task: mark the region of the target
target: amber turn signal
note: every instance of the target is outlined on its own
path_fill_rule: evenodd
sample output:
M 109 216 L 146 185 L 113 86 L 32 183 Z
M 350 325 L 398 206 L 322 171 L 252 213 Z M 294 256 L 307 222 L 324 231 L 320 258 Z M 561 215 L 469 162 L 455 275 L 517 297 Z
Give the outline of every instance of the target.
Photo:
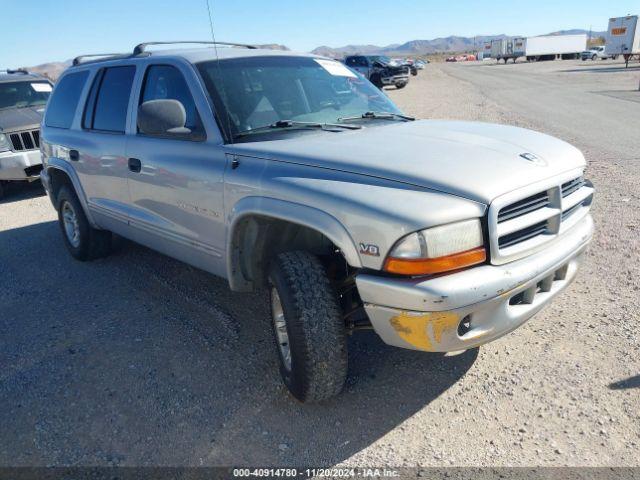
M 388 257 L 385 262 L 384 270 L 390 273 L 415 276 L 422 275 L 427 275 L 451 271 L 483 263 L 486 259 L 486 253 L 485 248 L 481 247 L 450 255 L 436 258 L 403 259 L 401 258 Z

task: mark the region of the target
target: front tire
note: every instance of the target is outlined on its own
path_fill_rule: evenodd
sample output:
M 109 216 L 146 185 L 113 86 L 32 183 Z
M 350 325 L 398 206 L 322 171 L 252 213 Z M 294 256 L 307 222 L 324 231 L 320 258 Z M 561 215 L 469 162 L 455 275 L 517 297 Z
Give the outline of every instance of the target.
M 297 251 L 279 254 L 271 266 L 269 276 L 271 295 L 271 313 L 277 347 L 280 360 L 280 370 L 284 383 L 295 398 L 302 402 L 319 402 L 330 398 L 341 392 L 347 375 L 347 347 L 345 326 L 335 292 L 323 266 L 317 257 L 307 252 Z
M 111 232 L 92 228 L 74 191 L 63 185 L 58 194 L 57 201 L 58 218 L 64 241 L 68 250 L 75 259 L 82 261 L 92 260 L 108 255 L 111 245 Z
M 383 90 L 383 86 L 382 79 L 380 74 L 376 73 L 372 74 L 370 78 L 370 82 L 374 84 L 378 89 Z

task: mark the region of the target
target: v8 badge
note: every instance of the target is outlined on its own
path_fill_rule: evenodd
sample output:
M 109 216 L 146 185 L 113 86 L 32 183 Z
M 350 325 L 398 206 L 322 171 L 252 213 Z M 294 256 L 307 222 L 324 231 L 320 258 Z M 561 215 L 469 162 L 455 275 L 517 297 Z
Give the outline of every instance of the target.
M 359 243 L 359 249 L 360 253 L 364 255 L 373 256 L 377 257 L 380 256 L 379 248 L 377 245 L 373 244 Z

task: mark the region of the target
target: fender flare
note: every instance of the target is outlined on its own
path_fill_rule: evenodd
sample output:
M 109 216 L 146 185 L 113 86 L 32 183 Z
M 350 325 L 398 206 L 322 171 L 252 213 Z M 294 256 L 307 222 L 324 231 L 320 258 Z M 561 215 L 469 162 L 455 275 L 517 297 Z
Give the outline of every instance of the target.
M 321 210 L 301 204 L 272 198 L 252 196 L 244 198 L 237 202 L 229 214 L 228 220 L 226 257 L 228 277 L 232 289 L 240 286 L 235 284 L 233 263 L 234 259 L 233 246 L 233 237 L 239 223 L 248 216 L 259 216 L 291 222 L 317 231 L 325 236 L 341 250 L 348 264 L 355 268 L 361 268 L 362 264 L 355 244 L 345 227 L 333 216 Z
M 84 190 L 83 190 L 79 179 L 76 172 L 68 162 L 55 157 L 49 157 L 44 172 L 50 178 L 48 171 L 54 169 L 59 170 L 66 174 L 71 181 L 73 187 L 85 214 L 90 224 L 94 228 L 99 228 L 92 216 L 89 207 Z M 55 199 L 51 193 L 52 200 L 55 208 Z M 48 177 L 47 181 L 50 185 L 51 180 Z

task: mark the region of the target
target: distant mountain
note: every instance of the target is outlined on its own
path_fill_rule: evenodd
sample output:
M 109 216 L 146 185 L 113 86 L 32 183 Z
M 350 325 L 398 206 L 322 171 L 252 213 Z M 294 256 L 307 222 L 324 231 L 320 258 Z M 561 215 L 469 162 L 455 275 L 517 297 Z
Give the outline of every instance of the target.
M 72 62 L 71 59 L 63 62 L 51 62 L 31 67 L 25 68 L 29 71 L 41 74 L 55 81 L 61 75 L 64 70 L 70 66 Z
M 347 46 L 336 48 L 325 46 L 318 47 L 311 51 L 313 54 L 325 56 L 333 58 L 341 58 L 346 55 L 365 54 L 372 54 L 381 53 L 385 47 L 381 47 L 374 45 L 347 45 Z M 399 45 L 393 44 L 394 47 Z
M 370 44 L 354 45 L 348 45 L 341 47 L 332 47 L 324 45 L 314 49 L 311 53 L 332 58 L 342 58 L 347 55 L 366 54 L 382 54 L 394 56 L 413 56 L 440 53 L 449 53 L 468 52 L 480 49 L 484 43 L 496 39 L 507 38 L 506 34 L 480 35 L 473 37 L 452 36 L 427 40 L 412 40 L 401 44 L 395 43 L 384 46 L 379 46 Z M 63 71 L 71 65 L 71 60 L 61 62 L 52 62 L 26 68 L 29 70 L 45 75 L 54 80 L 58 78 Z M 588 30 L 580 29 L 570 29 L 550 33 L 549 35 L 590 34 Z M 288 47 L 281 44 L 264 44 L 255 46 L 261 48 L 288 51 Z M 591 31 L 592 38 L 604 37 L 608 33 L 601 31 Z
M 585 34 L 589 35 L 591 33 L 592 38 L 603 37 L 607 35 L 607 31 L 592 31 L 581 29 L 571 29 L 569 30 L 563 30 L 555 32 L 550 33 L 549 35 L 566 35 Z
M 25 68 L 29 71 L 41 74 L 55 81 L 61 75 L 63 71 L 71 65 L 72 60 L 69 60 L 61 62 L 51 62 Z M 287 46 L 279 44 L 265 44 L 261 45 L 255 45 L 260 48 L 277 50 L 288 51 L 289 49 Z
M 427 40 L 413 40 L 405 43 L 383 46 L 369 45 L 349 45 L 342 47 L 336 47 L 322 46 L 312 50 L 312 53 L 333 58 L 342 58 L 348 55 L 365 54 L 363 55 L 380 54 L 399 56 L 422 55 L 438 53 L 453 53 L 473 51 L 481 48 L 484 43 L 496 39 L 508 38 L 504 33 L 495 35 L 481 35 L 473 37 L 452 36 Z M 589 30 L 579 29 L 572 29 L 553 32 L 548 35 L 589 34 Z M 605 36 L 607 32 L 591 31 L 592 38 Z
M 466 37 L 452 36 L 444 38 L 438 38 L 430 40 L 414 40 L 399 44 L 393 44 L 385 46 L 369 45 L 349 45 L 342 47 L 335 48 L 326 46 L 322 46 L 315 49 L 310 53 L 336 58 L 341 58 L 347 55 L 366 54 L 407 55 L 421 55 L 440 52 L 459 52 L 473 49 L 478 48 L 486 41 L 499 38 L 505 38 L 504 34 L 499 35 L 483 35 L 475 37 Z
M 280 44 L 263 44 L 259 45 L 254 45 L 257 47 L 263 49 L 280 50 L 284 51 L 288 51 L 290 50 L 287 46 Z

